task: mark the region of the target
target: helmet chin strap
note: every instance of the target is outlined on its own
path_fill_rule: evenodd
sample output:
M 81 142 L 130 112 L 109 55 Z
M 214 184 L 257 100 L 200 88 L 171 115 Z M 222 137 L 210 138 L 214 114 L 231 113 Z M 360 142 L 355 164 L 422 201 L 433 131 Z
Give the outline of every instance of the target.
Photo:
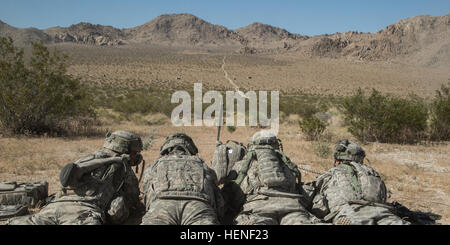
M 336 160 L 335 158 L 334 163 L 334 167 L 335 167 L 341 164 L 342 162 L 342 160 Z

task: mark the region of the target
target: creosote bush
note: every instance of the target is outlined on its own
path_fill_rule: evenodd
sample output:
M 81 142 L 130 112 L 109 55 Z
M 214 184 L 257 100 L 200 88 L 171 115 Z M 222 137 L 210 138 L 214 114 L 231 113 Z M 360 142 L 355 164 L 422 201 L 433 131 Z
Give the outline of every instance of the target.
M 376 141 L 386 143 L 414 143 L 424 138 L 427 125 L 428 112 L 426 103 L 421 99 L 411 94 L 408 98 L 402 98 L 389 95 L 384 95 L 374 89 L 368 97 L 359 88 L 354 95 L 343 100 L 340 110 L 344 115 L 344 120 L 348 127 L 350 133 L 363 142 L 372 142 Z
M 450 83 L 447 85 L 442 85 L 440 90 L 436 90 L 436 95 L 431 105 L 430 112 L 430 138 L 433 140 L 450 140 Z
M 307 140 L 317 140 L 324 132 L 327 126 L 327 124 L 321 121 L 321 120 L 314 116 L 308 116 L 298 121 L 299 127 L 300 127 L 302 132 L 306 135 Z
M 90 97 L 87 90 L 78 79 L 66 74 L 66 62 L 67 57 L 56 50 L 51 54 L 43 44 L 32 43 L 32 56 L 28 65 L 24 60 L 24 51 L 14 46 L 11 38 L 2 38 L 0 40 L 0 121 L 3 129 L 14 134 L 65 134 L 67 127 L 61 124 L 68 119 L 73 119 L 77 117 L 94 116 Z

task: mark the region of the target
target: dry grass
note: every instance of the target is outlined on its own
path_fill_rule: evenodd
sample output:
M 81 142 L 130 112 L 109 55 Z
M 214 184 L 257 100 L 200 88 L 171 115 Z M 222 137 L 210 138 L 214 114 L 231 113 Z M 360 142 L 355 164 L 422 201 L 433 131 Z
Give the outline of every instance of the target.
M 397 200 L 413 210 L 418 210 L 442 215 L 442 219 L 438 222 L 444 224 L 450 224 L 450 181 L 449 177 L 450 169 L 450 145 L 446 143 L 433 146 L 413 145 L 406 146 L 400 145 L 373 143 L 365 146 L 370 165 L 380 173 L 385 181 L 389 191 L 390 201 Z M 76 138 L 72 139 L 50 138 L 0 138 L 0 180 L 40 181 L 45 180 L 49 182 L 49 191 L 54 192 L 58 190 L 59 186 L 58 176 L 60 168 L 65 164 L 75 160 L 100 148 L 103 143 L 103 138 Z M 143 155 L 149 166 L 159 155 L 159 148 L 168 134 L 178 132 L 185 132 L 193 138 L 199 150 L 199 154 L 206 162 L 210 162 L 214 150 L 216 131 L 216 127 L 174 127 L 169 124 L 152 126 L 137 125 L 130 122 L 123 122 L 115 125 L 109 125 L 109 130 L 126 129 L 137 133 L 145 139 L 151 131 L 155 138 L 152 145 Z M 279 136 L 283 141 L 284 151 L 295 162 L 305 168 L 323 172 L 332 167 L 333 162 L 331 155 L 324 159 L 315 154 L 314 142 L 304 140 L 297 125 L 285 123 L 281 126 Z M 224 128 L 221 135 L 222 140 L 232 139 L 248 143 L 252 135 L 260 129 L 256 128 L 246 127 L 237 127 L 235 132 L 231 133 Z M 317 175 L 302 171 L 304 182 L 312 181 Z
M 374 63 L 354 62 L 342 60 L 318 59 L 306 59 L 298 56 L 254 55 L 249 56 L 227 53 L 226 69 L 231 79 L 244 90 L 279 90 L 284 94 L 307 93 L 318 95 L 347 95 L 359 87 L 367 89 L 374 88 L 380 91 L 404 95 L 413 92 L 423 97 L 434 97 L 434 91 L 450 79 L 450 71 L 436 68 L 421 68 L 384 62 Z M 208 89 L 227 90 L 234 89 L 226 80 L 221 69 L 224 53 L 175 50 L 164 50 L 156 48 L 124 47 L 98 47 L 83 45 L 59 44 L 58 48 L 69 54 L 70 60 L 69 72 L 83 78 L 94 86 L 104 88 L 157 88 L 163 90 L 185 89 L 192 90 L 194 82 L 202 82 L 204 91 Z M 364 146 L 371 164 L 382 176 L 389 190 L 391 200 L 397 200 L 414 210 L 436 213 L 443 216 L 439 223 L 450 224 L 450 147 L 448 143 L 433 146 L 413 145 L 407 146 L 376 143 Z M 58 174 L 62 166 L 102 147 L 104 138 L 100 137 L 56 138 L 4 138 L 0 139 L 0 180 L 35 181 L 49 181 L 49 192 L 56 192 L 59 187 Z M 136 132 L 145 139 L 151 131 L 156 137 L 151 147 L 143 153 L 148 165 L 159 156 L 159 148 L 168 134 L 179 132 L 185 132 L 193 138 L 199 149 L 199 154 L 205 161 L 210 162 L 215 147 L 216 127 L 174 127 L 166 122 L 161 116 L 132 115 L 133 121 L 128 121 L 110 111 L 104 110 L 104 114 L 110 118 L 102 118 L 103 131 L 122 129 Z M 332 167 L 333 163 L 331 154 L 326 158 L 319 157 L 316 151 L 316 142 L 306 141 L 298 128 L 298 115 L 282 116 L 284 123 L 280 128 L 279 137 L 283 140 L 284 150 L 291 159 L 301 166 L 323 172 Z M 342 121 L 335 109 L 331 109 L 332 117 L 324 139 L 326 143 L 330 144 L 340 138 L 348 138 L 354 140 L 343 126 Z M 259 128 L 237 127 L 235 132 L 231 133 L 224 128 L 221 135 L 222 139 L 233 139 L 246 143 Z M 317 176 L 303 171 L 303 181 L 311 181 Z

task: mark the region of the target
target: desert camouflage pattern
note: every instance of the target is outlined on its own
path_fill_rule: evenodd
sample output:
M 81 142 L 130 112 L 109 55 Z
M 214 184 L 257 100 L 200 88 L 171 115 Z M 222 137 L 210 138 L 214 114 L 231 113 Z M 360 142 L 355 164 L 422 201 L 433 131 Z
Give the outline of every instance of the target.
M 86 202 L 76 202 L 69 201 L 65 202 L 53 202 L 44 207 L 40 212 L 33 215 L 30 215 L 9 219 L 6 224 L 9 225 L 100 225 L 104 224 L 105 216 L 103 211 L 96 205 Z
M 114 223 L 120 223 L 126 220 L 130 212 L 136 208 L 139 203 L 139 190 L 138 181 L 130 166 L 126 162 L 120 163 L 114 162 L 111 164 L 107 164 L 94 170 L 90 173 L 83 175 L 76 186 L 70 186 L 70 189 L 65 188 L 56 194 L 54 199 L 38 213 L 30 216 L 20 217 L 11 219 L 6 223 L 11 224 L 89 224 L 97 225 L 109 222 Z M 75 164 L 101 158 L 109 158 L 119 156 L 119 154 L 107 149 L 102 149 L 75 162 Z
M 234 222 L 239 225 L 246 225 L 253 224 L 257 225 L 272 224 L 310 224 L 318 222 L 300 203 L 300 198 L 297 180 L 300 181 L 300 175 L 292 166 L 288 166 L 286 162 L 290 161 L 285 155 L 280 153 L 278 149 L 274 148 L 274 144 L 253 144 L 249 146 L 249 151 L 243 160 L 236 162 L 226 179 L 222 192 L 226 205 L 226 216 L 237 216 Z M 264 134 L 258 131 L 253 138 L 253 142 L 259 142 Z M 215 164 L 215 166 L 220 166 L 220 164 Z
M 337 215 L 333 219 L 333 224 L 340 225 L 406 225 L 411 224 L 407 221 L 403 220 L 399 217 L 394 214 L 390 208 L 367 203 L 368 204 L 349 204 L 343 205 L 341 209 Z
M 142 151 L 143 147 L 143 145 L 142 141 L 140 137 L 132 133 L 126 131 L 120 130 L 119 130 L 112 133 L 107 133 L 103 148 L 111 150 L 115 152 L 119 152 L 123 154 L 128 154 L 132 151 L 136 151 L 137 152 Z
M 21 205 L 35 207 L 39 202 L 43 202 L 47 198 L 48 194 L 48 182 L 41 182 L 39 181 L 31 183 L 32 182 L 20 182 L 13 181 L 9 182 L 0 182 L 0 205 Z
M 216 146 L 213 155 L 211 163 L 211 167 L 215 172 L 217 176 L 218 182 L 219 185 L 225 183 L 226 179 L 230 172 L 236 162 L 241 160 L 246 155 L 247 151 L 246 147 L 235 141 L 229 140 L 223 145 L 220 141 Z
M 236 218 L 235 223 L 239 225 L 294 225 L 315 224 L 319 224 L 322 222 L 309 213 L 304 207 L 299 204 L 298 198 L 288 197 L 281 197 L 262 195 L 255 195 L 249 200 L 248 198 L 243 206 L 242 210 Z
M 223 201 L 217 183 L 217 178 L 214 171 L 208 167 L 200 157 L 193 155 L 183 150 L 173 150 L 168 155 L 164 155 L 157 159 L 152 166 L 145 171 L 143 188 L 145 205 L 147 211 L 142 220 L 142 224 L 174 224 L 219 224 L 218 217 L 223 209 Z
M 409 223 L 396 216 L 389 209 L 387 205 L 383 205 L 386 201 L 386 188 L 384 183 L 378 173 L 372 168 L 361 163 L 346 161 L 329 170 L 328 172 L 320 176 L 313 182 L 303 186 L 304 196 L 304 201 L 312 213 L 318 217 L 335 224 L 407 224 Z
M 142 220 L 142 225 L 216 225 L 220 224 L 216 211 L 212 206 L 205 202 L 196 200 L 184 200 L 162 199 L 157 199 L 150 204 L 148 209 Z

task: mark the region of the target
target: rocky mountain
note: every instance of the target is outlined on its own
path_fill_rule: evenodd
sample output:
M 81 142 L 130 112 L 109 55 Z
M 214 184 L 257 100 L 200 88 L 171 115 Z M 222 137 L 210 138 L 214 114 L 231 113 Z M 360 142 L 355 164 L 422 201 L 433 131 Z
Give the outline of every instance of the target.
M 137 43 L 161 44 L 197 46 L 206 46 L 210 45 L 217 46 L 236 46 L 245 45 L 246 40 L 235 32 L 219 25 L 214 25 L 190 14 L 172 14 L 170 15 L 162 15 L 140 26 L 124 30 L 130 38 L 130 42 Z
M 314 42 L 305 51 L 314 56 L 329 57 L 333 57 L 338 58 L 343 56 L 356 58 L 362 60 L 389 60 L 395 58 L 411 58 L 419 64 L 426 65 L 432 65 L 436 63 L 441 63 L 450 64 L 450 14 L 443 16 L 435 17 L 427 15 L 423 15 L 405 19 L 399 21 L 374 34 L 353 32 L 339 33 L 327 36 L 319 36 L 314 38 Z
M 450 65 L 450 14 L 436 17 L 425 15 L 418 16 L 401 20 L 375 33 L 369 33 L 349 32 L 315 36 L 310 37 L 292 33 L 284 29 L 256 22 L 247 26 L 234 30 L 230 30 L 223 26 L 212 24 L 191 14 L 166 14 L 158 17 L 142 25 L 133 28 L 123 29 L 87 23 L 81 23 L 67 27 L 57 27 L 41 30 L 34 28 L 16 28 L 0 21 L 0 36 L 11 36 L 18 45 L 26 45 L 32 42 L 41 41 L 49 43 L 69 42 L 73 43 L 99 45 L 131 45 L 138 44 L 189 47 L 201 47 L 230 48 L 248 54 L 264 52 L 287 52 L 315 57 L 347 58 L 371 61 L 376 60 L 388 60 L 400 58 L 407 60 L 412 60 L 419 65 Z
M 3 37 L 7 36 L 11 37 L 14 41 L 15 44 L 21 46 L 28 45 L 32 42 L 39 42 L 41 41 L 45 43 L 49 43 L 52 41 L 51 38 L 47 34 L 40 30 L 35 28 L 16 28 L 9 25 L 1 21 L 0 22 L 0 36 Z
M 123 44 L 123 40 L 127 38 L 127 37 L 121 29 L 118 29 L 111 26 L 94 25 L 89 23 L 82 22 L 78 24 L 72 25 L 66 28 L 57 27 L 51 28 L 44 30 L 45 33 L 51 37 L 53 42 L 57 43 L 62 42 L 71 42 L 85 44 L 91 44 L 103 46 L 106 45 L 118 45 Z
M 256 22 L 247 26 L 237 29 L 236 32 L 248 41 L 248 46 L 263 49 L 285 48 L 287 49 L 291 47 L 296 41 L 309 39 L 307 38 L 309 37 L 291 33 L 284 29 L 261 23 Z

